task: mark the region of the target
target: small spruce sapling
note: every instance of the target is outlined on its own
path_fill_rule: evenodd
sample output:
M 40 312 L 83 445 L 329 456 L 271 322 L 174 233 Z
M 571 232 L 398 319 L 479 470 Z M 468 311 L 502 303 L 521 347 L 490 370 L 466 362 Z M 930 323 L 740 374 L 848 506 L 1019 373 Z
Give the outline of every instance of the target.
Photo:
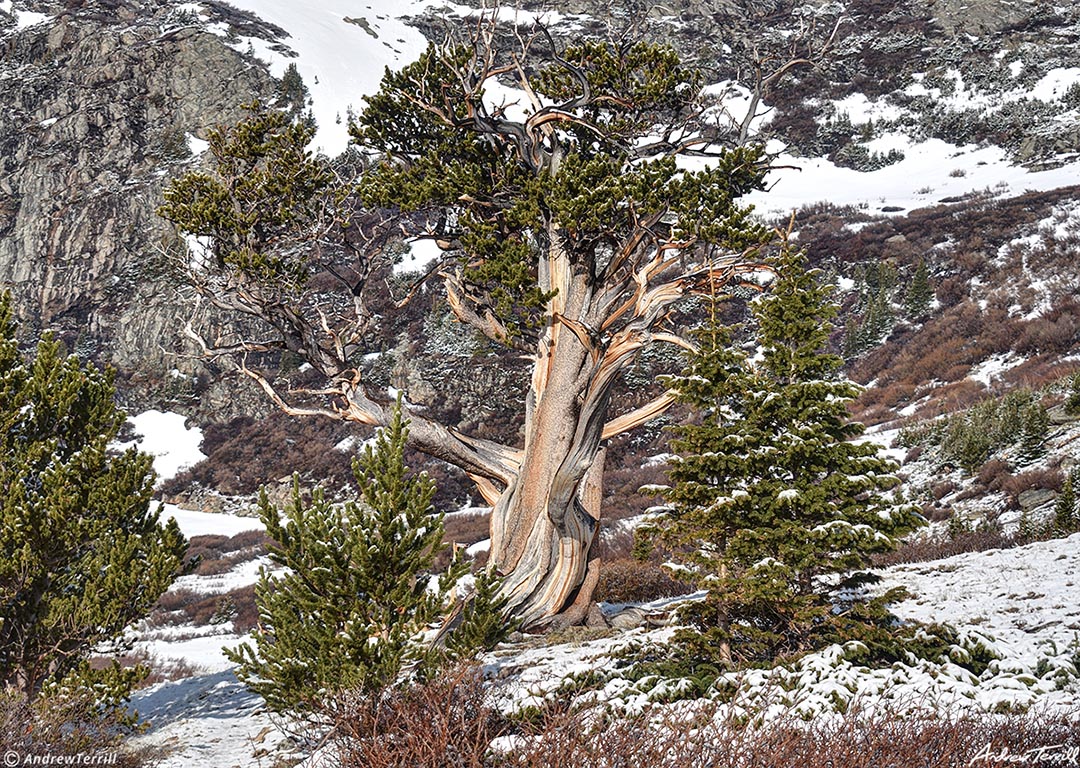
M 432 649 L 420 637 L 443 613 L 449 588 L 464 574 L 464 564 L 456 559 L 434 589 L 427 573 L 442 545 L 443 517 L 430 508 L 435 486 L 425 474 L 411 474 L 403 460 L 408 428 L 398 407 L 388 428 L 381 430 L 352 468 L 361 490 L 361 499 L 333 505 L 317 487 L 306 502 L 295 479 L 291 502 L 285 516 L 262 494 L 259 513 L 273 541 L 271 560 L 287 569 L 284 573 L 263 573 L 255 591 L 261 621 L 253 644 L 245 643 L 226 655 L 239 666 L 238 677 L 265 699 L 270 710 L 317 720 L 331 714 L 338 693 L 368 695 L 394 685 L 410 665 L 431 663 Z
M 904 304 L 906 313 L 909 319 L 916 320 L 924 318 L 930 310 L 934 294 L 930 284 L 928 268 L 925 260 L 920 260 L 905 294 Z
M 1062 488 L 1055 505 L 1053 524 L 1053 531 L 1056 535 L 1065 536 L 1080 530 L 1080 509 L 1078 509 L 1075 490 L 1077 481 L 1080 480 L 1080 471 L 1074 469 L 1065 479 Z
M 1080 372 L 1076 372 L 1071 378 L 1068 392 L 1064 406 L 1066 414 L 1073 416 L 1080 415 Z
M 1047 410 L 1040 402 L 1034 400 L 1021 412 L 1021 421 L 1019 443 L 1019 450 L 1020 458 L 1026 462 L 1033 462 L 1042 456 L 1046 449 L 1046 440 L 1049 433 L 1050 422 Z

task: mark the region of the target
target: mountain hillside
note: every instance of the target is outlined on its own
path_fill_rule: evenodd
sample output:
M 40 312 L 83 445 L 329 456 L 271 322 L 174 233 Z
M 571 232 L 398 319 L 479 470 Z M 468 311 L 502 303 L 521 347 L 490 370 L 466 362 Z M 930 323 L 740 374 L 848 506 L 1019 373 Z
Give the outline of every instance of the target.
M 869 670 L 834 648 L 771 676 L 757 669 L 729 682 L 748 703 L 743 719 L 776 703 L 806 719 L 864 702 L 921 703 L 953 714 L 1075 706 L 1077 671 L 1077 535 L 1055 522 L 1055 509 L 1080 469 L 1080 102 L 1080 8 L 1078 4 L 1000 0 L 672 0 L 546 0 L 499 12 L 508 41 L 542 23 L 557 42 L 590 36 L 667 41 L 707 74 L 718 139 L 760 141 L 771 155 L 767 189 L 749 196 L 763 222 L 785 228 L 834 287 L 840 311 L 830 345 L 845 361 L 845 374 L 865 388 L 851 413 L 901 465 L 902 489 L 931 524 L 877 564 L 888 586 L 907 586 L 913 594 L 896 607 L 901 618 L 955 621 L 960 628 L 947 660 Z M 316 121 L 314 148 L 349 173 L 364 162 L 347 147 L 347 124 L 385 72 L 414 60 L 429 40 L 476 22 L 481 4 L 418 0 L 0 0 L 0 289 L 11 290 L 26 342 L 54 330 L 78 356 L 117 368 L 119 392 L 133 420 L 125 440 L 157 453 L 161 497 L 193 539 L 190 555 L 202 557 L 131 634 L 137 660 L 149 660 L 160 679 L 134 702 L 154 724 L 141 743 L 172 750 L 163 765 L 222 764 L 254 766 L 308 756 L 276 732 L 257 698 L 242 689 L 221 652 L 256 627 L 253 587 L 267 544 L 249 513 L 260 486 L 284 497 L 293 471 L 338 493 L 349 489 L 351 461 L 370 434 L 339 421 L 287 417 L 223 360 L 206 358 L 184 332 L 190 318 L 217 327 L 181 275 L 203 243 L 183 238 L 156 212 L 169 181 L 210 163 L 206 142 L 213 127 L 234 124 L 255 100 Z M 638 488 L 664 482 L 670 425 L 690 417 L 677 407 L 606 447 L 599 553 L 604 562 L 597 594 L 607 628 L 535 639 L 521 636 L 484 660 L 504 707 L 536 703 L 573 673 L 610 674 L 596 695 L 633 712 L 672 693 L 619 677 L 618 648 L 667 641 L 671 598 L 686 591 L 653 563 L 628 562 L 633 528 L 655 501 Z M 518 353 L 465 332 L 423 285 L 403 311 L 393 313 L 390 298 L 372 310 L 385 318 L 357 354 L 365 380 L 475 437 L 518 444 L 529 368 Z M 415 453 L 407 461 L 435 478 L 449 540 L 484 562 L 489 511 L 464 473 Z M 656 376 L 680 369 L 679 352 L 649 350 L 624 372 L 613 398 L 624 413 L 661 393 Z M 289 352 L 260 355 L 259 368 L 282 386 L 314 384 L 310 368 Z M 432 254 L 406 242 L 380 279 L 404 287 L 421 274 Z M 745 302 L 732 300 L 725 320 L 746 321 Z M 674 316 L 683 331 L 699 319 L 689 311 Z

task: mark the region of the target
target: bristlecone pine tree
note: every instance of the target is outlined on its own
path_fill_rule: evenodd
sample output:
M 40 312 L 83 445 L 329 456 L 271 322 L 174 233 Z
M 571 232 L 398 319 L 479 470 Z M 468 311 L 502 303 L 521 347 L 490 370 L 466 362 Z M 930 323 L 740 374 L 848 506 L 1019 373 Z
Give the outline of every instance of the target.
M 186 543 L 173 519 L 163 526 L 151 504 L 154 476 L 149 456 L 132 449 L 119 453 L 109 449 L 126 417 L 116 406 L 113 376 L 64 353 L 61 343 L 46 335 L 31 356 L 20 354 L 8 296 L 0 297 L 0 614 L 0 685 L 34 699 L 46 685 L 63 683 L 72 674 L 82 674 L 84 684 L 101 683 L 107 675 L 95 678 L 84 663 L 93 649 L 118 638 L 129 624 L 145 615 L 178 573 Z M 109 681 L 122 686 L 131 684 L 132 676 L 113 674 Z M 110 699 L 124 696 L 125 690 L 108 690 Z
M 464 574 L 465 565 L 456 559 L 433 590 L 427 573 L 442 545 L 443 519 L 430 505 L 436 487 L 425 474 L 411 474 L 403 462 L 408 427 L 397 408 L 392 419 L 354 464 L 354 473 L 361 490 L 361 500 L 332 505 L 317 487 L 306 502 L 296 481 L 285 517 L 262 493 L 259 513 L 273 541 L 271 560 L 288 570 L 280 573 L 263 573 L 255 590 L 260 619 L 253 646 L 246 642 L 226 655 L 239 665 L 238 677 L 265 699 L 270 710 L 315 719 L 332 717 L 339 695 L 369 695 L 394 684 L 409 664 L 435 664 L 442 653 L 419 639 L 430 623 L 442 617 L 449 588 Z M 471 646 L 460 639 L 454 649 L 462 656 L 501 638 L 499 631 L 487 630 L 501 605 L 484 601 L 492 596 L 486 592 L 482 599 L 471 601 L 461 635 L 475 642 Z M 498 584 L 482 577 L 485 591 Z
M 826 352 L 834 309 L 828 291 L 785 240 L 776 266 L 779 277 L 771 291 L 751 304 L 761 354 L 752 359 L 731 345 L 728 331 L 713 321 L 696 334 L 700 348 L 683 372 L 669 381 L 681 400 L 700 413 L 701 421 L 674 428 L 671 484 L 662 494 L 671 508 L 643 532 L 656 533 L 684 569 L 679 575 L 708 590 L 708 598 L 685 609 L 684 617 L 696 631 L 683 633 L 679 640 L 692 654 L 726 665 L 773 659 L 849 635 L 865 616 L 880 615 L 880 604 L 869 612 L 853 592 L 843 593 L 874 553 L 887 551 L 919 521 L 912 508 L 886 492 L 898 485 L 895 462 L 881 456 L 876 444 L 852 442 L 864 429 L 849 420 L 847 408 L 859 387 L 840 376 L 841 358 Z
M 203 300 L 241 320 L 231 334 L 203 328 L 201 339 L 211 354 L 230 355 L 288 414 L 321 415 L 371 426 L 387 426 L 392 406 L 384 388 L 364 376 L 363 356 L 383 346 L 378 334 L 396 305 L 439 298 L 465 329 L 526 358 L 521 439 L 502 444 L 434 420 L 433 411 L 411 410 L 411 446 L 464 470 L 491 506 L 491 553 L 510 612 L 529 628 L 580 621 L 588 612 L 598 572 L 593 545 L 599 527 L 604 444 L 662 414 L 673 398 L 662 391 L 633 409 L 613 413 L 611 402 L 621 375 L 647 347 L 684 343 L 669 321 L 687 297 L 755 281 L 763 230 L 737 200 L 763 184 L 764 156 L 707 101 L 702 73 L 684 65 L 671 48 L 643 42 L 586 41 L 560 50 L 541 30 L 518 37 L 521 49 L 505 50 L 493 22 L 476 23 L 471 39 L 431 47 L 402 71 L 390 72 L 349 129 L 361 156 L 373 160 L 363 172 L 314 156 L 304 147 L 312 131 L 267 111 L 209 137 L 215 168 L 189 174 L 168 189 L 160 213 L 211 246 L 188 276 Z M 392 296 L 386 294 L 395 245 L 403 236 L 433 241 L 442 257 Z M 310 364 L 315 386 L 293 389 L 274 377 L 267 351 L 285 350 Z M 502 103 L 496 84 L 509 79 L 521 90 Z M 260 368 L 244 366 L 245 354 L 260 355 Z

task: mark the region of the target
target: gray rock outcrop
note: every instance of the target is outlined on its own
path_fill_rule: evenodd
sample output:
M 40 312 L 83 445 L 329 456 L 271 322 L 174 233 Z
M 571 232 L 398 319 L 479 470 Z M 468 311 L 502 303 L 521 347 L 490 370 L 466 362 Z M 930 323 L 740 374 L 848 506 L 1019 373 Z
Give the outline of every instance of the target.
M 170 275 L 170 253 L 178 253 L 171 226 L 154 215 L 166 183 L 193 162 L 190 141 L 205 138 L 208 128 L 238 120 L 243 104 L 271 91 L 274 83 L 259 64 L 165 4 L 104 1 L 57 6 L 51 19 L 16 30 L 13 19 L 0 20 L 0 233 L 0 286 L 14 292 L 18 314 L 29 336 L 52 328 L 87 357 L 116 366 L 136 390 L 154 391 L 186 380 L 169 373 L 175 368 L 191 374 L 196 365 L 175 353 L 183 351 L 179 331 L 184 313 Z

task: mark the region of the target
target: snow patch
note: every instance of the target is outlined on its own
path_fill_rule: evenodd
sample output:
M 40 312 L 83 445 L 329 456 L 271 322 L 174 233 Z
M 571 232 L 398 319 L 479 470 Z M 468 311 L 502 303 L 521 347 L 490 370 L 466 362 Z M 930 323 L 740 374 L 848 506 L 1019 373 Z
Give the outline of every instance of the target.
M 407 241 L 408 250 L 397 264 L 393 268 L 394 274 L 402 274 L 425 271 L 435 262 L 442 257 L 442 250 L 432 238 L 415 238 Z
M 153 456 L 153 465 L 160 482 L 173 478 L 182 470 L 190 467 L 207 458 L 199 449 L 202 441 L 202 430 L 196 427 L 187 428 L 185 417 L 179 414 L 154 410 L 150 410 L 129 418 L 137 438 L 134 444 L 141 450 Z M 120 446 L 126 448 L 131 444 Z
M 193 156 L 198 156 L 209 149 L 209 142 L 201 139 L 190 133 L 186 133 L 185 136 L 187 145 L 189 150 Z
M 171 517 L 175 519 L 185 537 L 189 538 L 204 535 L 222 535 L 231 537 L 239 533 L 254 530 L 262 530 L 266 527 L 258 518 L 244 517 L 223 513 L 211 513 L 187 509 L 171 504 L 164 504 L 161 517 L 164 521 Z
M 1060 100 L 1073 84 L 1080 83 L 1080 67 L 1060 67 L 1049 70 L 1029 92 L 1030 97 L 1043 101 L 1049 101 Z
M 47 14 L 31 11 L 14 9 L 13 0 L 0 0 L 0 11 L 9 15 L 15 20 L 15 30 L 23 30 L 43 22 L 51 20 L 53 16 Z
M 871 142 L 876 152 L 887 148 L 903 150 L 904 160 L 871 172 L 862 172 L 837 166 L 825 158 L 811 158 L 782 154 L 775 159 L 775 168 L 766 177 L 766 191 L 756 191 L 744 198 L 761 213 L 770 216 L 790 215 L 791 211 L 824 200 L 838 206 L 851 206 L 872 212 L 898 214 L 942 200 L 963 196 L 977 190 L 989 190 L 994 198 L 1002 198 L 1028 191 L 1046 191 L 1074 184 L 1080 169 L 1080 162 L 1073 162 L 1054 169 L 1031 171 L 1010 162 L 1004 149 L 997 147 L 956 146 L 937 139 L 914 143 L 896 133 Z M 933 196 L 928 199 L 926 189 L 933 189 Z
M 883 100 L 872 101 L 862 93 L 854 93 L 842 99 L 833 101 L 837 114 L 846 114 L 852 123 L 857 125 L 872 121 L 895 120 L 903 116 L 904 110 Z
M 491 539 L 484 539 L 470 546 L 465 550 L 467 555 L 471 557 L 475 557 L 482 552 L 489 552 L 491 545 Z
M 992 381 L 1001 378 L 1004 372 L 1023 363 L 1026 359 L 1012 351 L 1002 354 L 996 354 L 974 367 L 967 377 L 978 382 L 989 388 Z
M 295 65 L 311 95 L 312 111 L 319 128 L 313 143 L 329 155 L 340 154 L 348 144 L 348 113 L 363 108 L 363 97 L 377 92 L 386 66 L 395 70 L 418 58 L 427 46 L 427 41 L 418 30 L 405 24 L 401 17 L 416 16 L 435 4 L 429 0 L 368 0 L 361 4 L 345 0 L 322 0 L 317 3 L 300 3 L 293 0 L 235 0 L 232 4 L 288 31 L 289 35 L 283 42 L 296 56 L 290 56 L 273 49 L 271 43 L 253 38 L 243 38 L 237 47 L 243 51 L 250 44 L 258 57 L 269 63 L 272 74 L 280 78 L 290 63 Z

